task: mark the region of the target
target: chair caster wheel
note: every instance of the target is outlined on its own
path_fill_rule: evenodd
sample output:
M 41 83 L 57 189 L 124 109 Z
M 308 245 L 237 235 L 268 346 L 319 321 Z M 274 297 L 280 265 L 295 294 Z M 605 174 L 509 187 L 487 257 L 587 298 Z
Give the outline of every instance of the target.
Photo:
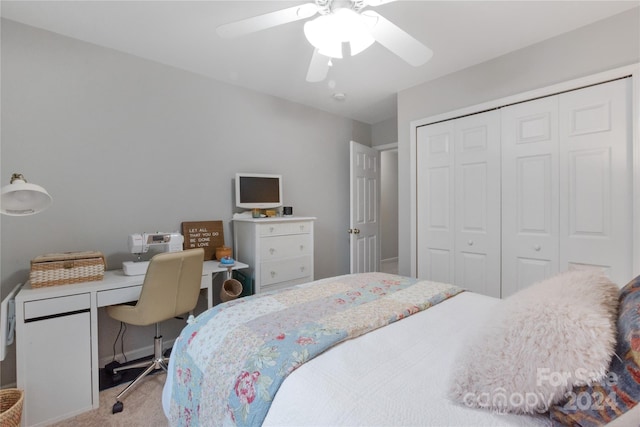
M 120 373 L 113 373 L 111 377 L 112 383 L 115 383 L 113 384 L 119 383 L 122 379 L 122 374 Z
M 105 365 L 105 370 L 108 375 L 115 375 L 113 370 L 121 366 L 121 364 L 115 360 Z
M 112 414 L 118 413 L 123 411 L 123 403 L 119 401 L 117 401 L 113 406 L 112 410 Z

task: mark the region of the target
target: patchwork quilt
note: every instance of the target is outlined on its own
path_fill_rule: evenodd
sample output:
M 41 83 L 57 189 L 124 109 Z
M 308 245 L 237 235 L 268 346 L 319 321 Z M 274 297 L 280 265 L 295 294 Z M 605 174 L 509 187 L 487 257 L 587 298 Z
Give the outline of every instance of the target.
M 203 313 L 184 329 L 174 344 L 171 357 L 174 363 L 169 422 L 174 426 L 205 425 L 260 425 L 265 418 L 276 392 L 288 374 L 304 363 L 333 346 L 426 309 L 463 291 L 454 285 L 426 281 L 381 273 L 366 273 L 329 278 L 283 290 L 240 299 L 219 305 Z

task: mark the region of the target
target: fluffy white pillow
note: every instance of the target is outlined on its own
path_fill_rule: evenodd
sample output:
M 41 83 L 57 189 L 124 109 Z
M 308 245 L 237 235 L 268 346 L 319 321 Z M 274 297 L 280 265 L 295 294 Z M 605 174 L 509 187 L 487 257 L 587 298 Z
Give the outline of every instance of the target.
M 589 270 L 566 272 L 532 285 L 502 301 L 475 341 L 468 346 L 458 362 L 450 391 L 451 398 L 470 407 L 484 408 L 500 412 L 525 413 L 545 412 L 576 385 L 588 384 L 604 377 L 615 349 L 618 299 L 618 287 L 598 271 Z

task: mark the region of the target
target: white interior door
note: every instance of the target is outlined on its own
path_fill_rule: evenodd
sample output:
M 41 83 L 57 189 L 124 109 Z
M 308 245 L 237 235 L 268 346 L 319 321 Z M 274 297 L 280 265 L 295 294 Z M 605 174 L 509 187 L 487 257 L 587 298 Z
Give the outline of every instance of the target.
M 455 188 L 454 206 L 455 214 L 455 284 L 471 291 L 499 298 L 501 294 L 501 241 L 500 134 L 500 112 L 494 110 L 458 119 L 455 122 L 454 184 Z
M 380 164 L 379 153 L 376 149 L 351 141 L 350 146 L 350 223 L 348 232 L 350 233 L 350 273 L 357 273 L 379 271 L 380 253 L 379 225 L 380 195 Z
M 454 153 L 454 120 L 443 122 L 418 128 L 416 137 L 417 167 L 417 277 L 424 279 L 445 283 L 454 283 L 454 219 L 453 215 L 454 185 L 454 169 L 453 165 Z
M 632 239 L 631 142 L 630 79 L 627 78 L 560 95 L 560 214 L 560 270 L 587 268 L 600 268 L 615 282 L 622 286 L 632 277 Z
M 558 273 L 558 254 L 559 250 L 558 227 L 559 218 L 558 155 L 558 95 L 502 108 L 501 113 L 502 139 L 502 297 L 506 297 L 536 282 Z

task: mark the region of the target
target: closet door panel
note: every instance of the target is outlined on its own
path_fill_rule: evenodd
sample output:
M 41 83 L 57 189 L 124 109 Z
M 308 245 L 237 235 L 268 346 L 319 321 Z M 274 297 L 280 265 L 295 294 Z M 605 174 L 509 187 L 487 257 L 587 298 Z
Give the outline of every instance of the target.
M 558 97 L 554 96 L 503 108 L 501 112 L 502 176 L 502 296 L 506 297 L 536 282 L 544 279 L 558 272 L 558 224 L 559 220 L 558 179 Z
M 500 123 L 500 113 L 495 110 L 458 119 L 455 122 L 455 153 L 454 157 L 455 179 L 455 263 L 455 284 L 476 292 L 500 298 Z
M 619 285 L 626 283 L 631 276 L 632 231 L 631 226 L 631 152 L 630 79 L 623 79 L 560 95 L 560 131 L 561 143 L 560 158 L 561 166 L 560 187 L 561 191 L 560 256 L 560 270 L 592 267 L 602 269 Z
M 418 277 L 425 279 L 447 283 L 452 283 L 454 279 L 453 228 L 453 153 L 454 141 L 453 122 L 445 122 L 417 128 L 417 231 Z

